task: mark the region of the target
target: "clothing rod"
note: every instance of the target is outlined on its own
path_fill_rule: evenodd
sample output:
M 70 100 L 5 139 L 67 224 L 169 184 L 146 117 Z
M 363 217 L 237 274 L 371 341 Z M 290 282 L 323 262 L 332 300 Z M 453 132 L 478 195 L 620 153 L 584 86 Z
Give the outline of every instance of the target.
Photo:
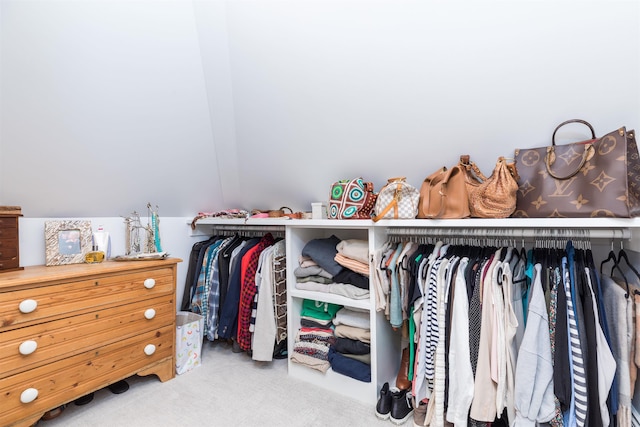
M 501 238 L 549 238 L 572 239 L 616 239 L 629 240 L 631 237 L 631 230 L 624 228 L 596 229 L 572 228 L 469 228 L 467 229 L 457 228 L 389 227 L 386 234 L 390 236 L 447 237 L 470 238 L 484 237 Z
M 222 224 L 216 224 L 211 226 L 213 230 L 226 231 L 251 232 L 285 232 L 285 227 L 281 225 L 244 225 Z

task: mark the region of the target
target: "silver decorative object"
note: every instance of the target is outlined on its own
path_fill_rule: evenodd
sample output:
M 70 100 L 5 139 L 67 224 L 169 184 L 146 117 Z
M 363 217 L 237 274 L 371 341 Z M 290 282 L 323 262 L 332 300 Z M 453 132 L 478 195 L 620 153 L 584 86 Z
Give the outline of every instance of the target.
M 130 216 L 124 218 L 125 224 L 125 255 L 133 255 L 141 253 L 140 230 L 144 228 L 141 224 L 139 215 L 135 210 Z
M 157 212 L 158 206 L 155 211 L 151 208 L 151 203 L 147 203 L 148 214 L 147 223 L 144 227 L 141 223 L 139 213 L 135 211 L 130 214 L 130 216 L 124 218 L 125 226 L 125 241 L 126 247 L 125 256 L 137 255 L 143 253 L 157 253 L 161 252 L 159 229 L 159 217 Z M 141 241 L 141 230 L 144 230 L 145 234 L 144 244 Z

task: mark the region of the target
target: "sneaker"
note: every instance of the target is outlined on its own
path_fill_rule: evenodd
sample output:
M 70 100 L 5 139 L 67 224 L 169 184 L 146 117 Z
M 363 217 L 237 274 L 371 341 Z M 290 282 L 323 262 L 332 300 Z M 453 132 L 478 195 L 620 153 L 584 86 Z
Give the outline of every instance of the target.
M 420 401 L 414 409 L 413 414 L 413 423 L 414 427 L 425 427 L 425 421 L 427 412 L 427 408 L 428 404 L 426 402 Z
M 376 406 L 376 415 L 379 419 L 384 420 L 389 419 L 391 410 L 391 396 L 389 390 L 389 384 L 387 381 L 382 387 L 379 394 L 379 399 Z
M 412 397 L 411 391 L 407 390 L 400 390 L 396 388 L 391 388 L 391 407 L 390 418 L 391 422 L 397 425 L 400 425 L 406 422 L 413 412 Z

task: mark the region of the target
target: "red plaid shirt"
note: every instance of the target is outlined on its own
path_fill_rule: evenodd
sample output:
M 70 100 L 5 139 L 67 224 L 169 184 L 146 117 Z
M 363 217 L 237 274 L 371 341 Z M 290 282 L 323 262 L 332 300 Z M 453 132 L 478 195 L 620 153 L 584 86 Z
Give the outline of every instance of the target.
M 251 349 L 251 333 L 249 329 L 250 325 L 253 301 L 257 290 L 255 282 L 259 258 L 263 250 L 274 243 L 274 237 L 268 232 L 256 246 L 246 253 L 242 260 L 242 276 L 240 297 L 238 313 L 238 320 L 237 341 L 241 350 L 248 351 Z

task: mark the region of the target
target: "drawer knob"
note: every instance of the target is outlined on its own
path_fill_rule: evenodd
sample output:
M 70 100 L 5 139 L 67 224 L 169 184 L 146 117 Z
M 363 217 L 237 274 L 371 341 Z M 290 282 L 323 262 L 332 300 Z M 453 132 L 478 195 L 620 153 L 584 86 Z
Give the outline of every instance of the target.
M 155 279 L 151 278 L 149 278 L 144 281 L 144 287 L 148 289 L 150 289 L 154 287 L 155 285 Z
M 38 396 L 38 390 L 34 388 L 28 388 L 22 392 L 20 397 L 20 401 L 25 404 L 33 402 Z
M 33 340 L 29 340 L 22 342 L 19 347 L 19 351 L 21 355 L 28 355 L 34 353 L 37 348 L 37 342 Z
M 156 350 L 156 346 L 152 344 L 147 344 L 144 349 L 144 353 L 149 356 L 153 355 L 154 354 Z
M 37 301 L 30 299 L 25 299 L 27 300 L 23 300 L 19 305 L 19 308 L 20 312 L 25 314 L 30 313 L 36 310 L 37 306 Z
M 149 320 L 153 319 L 155 317 L 156 313 L 155 309 L 151 308 L 145 310 L 144 315 L 145 318 Z

